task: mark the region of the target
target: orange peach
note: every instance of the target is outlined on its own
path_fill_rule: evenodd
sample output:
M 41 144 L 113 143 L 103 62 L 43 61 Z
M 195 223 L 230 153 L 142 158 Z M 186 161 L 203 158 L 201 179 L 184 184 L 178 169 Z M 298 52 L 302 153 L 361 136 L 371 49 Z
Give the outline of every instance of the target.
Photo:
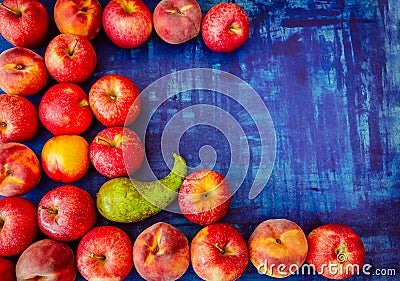
M 87 141 L 83 137 L 76 135 L 61 135 L 50 138 L 44 145 L 42 151 L 41 158 L 44 171 L 53 181 L 68 183 L 75 181 L 83 177 L 88 169 L 90 161 L 89 158 L 89 146 Z
M 289 276 L 302 266 L 307 256 L 308 250 L 308 246 L 307 239 L 302 229 L 294 222 L 284 219 L 271 219 L 265 221 L 258 225 L 250 237 L 248 243 L 250 259 L 253 264 L 257 269 L 259 273 L 278 278 L 281 278 Z

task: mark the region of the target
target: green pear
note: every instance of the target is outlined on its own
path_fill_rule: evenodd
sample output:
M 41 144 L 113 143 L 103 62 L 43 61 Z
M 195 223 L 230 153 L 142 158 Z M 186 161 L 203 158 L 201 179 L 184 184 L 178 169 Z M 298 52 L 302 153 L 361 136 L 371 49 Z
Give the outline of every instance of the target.
M 174 163 L 172 170 L 166 177 L 156 181 L 148 182 L 143 182 L 126 177 L 114 178 L 104 183 L 99 190 L 97 194 L 97 207 L 101 215 L 111 221 L 123 223 L 137 222 L 145 219 L 158 213 L 174 201 L 177 197 L 178 191 L 184 180 L 187 174 L 187 168 L 185 159 L 177 154 L 173 153 Z

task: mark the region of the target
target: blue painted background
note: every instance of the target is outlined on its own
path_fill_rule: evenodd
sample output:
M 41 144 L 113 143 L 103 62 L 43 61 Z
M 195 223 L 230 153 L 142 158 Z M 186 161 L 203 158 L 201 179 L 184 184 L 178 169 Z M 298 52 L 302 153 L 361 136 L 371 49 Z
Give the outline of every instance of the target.
M 103 32 L 92 41 L 99 59 L 95 73 L 82 87 L 88 92 L 92 84 L 100 77 L 108 73 L 119 73 L 130 77 L 142 90 L 162 76 L 184 69 L 202 67 L 217 69 L 232 73 L 249 83 L 260 95 L 268 108 L 276 130 L 276 159 L 270 180 L 260 195 L 252 201 L 247 198 L 254 171 L 258 169 L 260 142 L 250 116 L 233 101 L 216 93 L 207 101 L 195 95 L 178 94 L 159 109 L 149 126 L 146 138 L 146 152 L 154 173 L 161 177 L 167 173 L 166 165 L 160 157 L 160 139 L 163 125 L 178 111 L 193 104 L 209 102 L 232 113 L 245 130 L 251 147 L 253 163 L 243 184 L 233 198 L 231 209 L 223 221 L 236 225 L 247 240 L 258 223 L 270 218 L 288 218 L 299 224 L 307 234 L 317 226 L 327 223 L 342 223 L 351 227 L 362 237 L 366 250 L 366 262 L 373 265 L 373 269 L 396 269 L 397 277 L 359 276 L 353 280 L 399 280 L 400 216 L 400 74 L 400 3 L 396 0 L 306 0 L 234 1 L 246 10 L 251 19 L 251 34 L 249 40 L 237 51 L 227 54 L 215 53 L 207 49 L 200 37 L 183 44 L 175 46 L 163 42 L 154 32 L 145 44 L 136 49 L 124 50 L 113 45 Z M 225 173 L 229 168 L 230 151 L 228 142 L 221 133 L 209 126 L 201 126 L 188 131 L 181 140 L 180 152 L 192 167 L 199 164 L 198 150 L 205 144 L 213 146 L 217 153 L 216 170 Z M 201 227 L 191 223 L 178 214 L 163 212 L 157 216 L 136 224 L 121 225 L 108 222 L 99 216 L 98 224 L 112 224 L 123 228 L 133 241 L 141 231 L 156 222 L 165 221 L 177 226 L 191 239 Z M 88 190 L 94 197 L 98 189 L 106 180 L 91 167 L 85 177 L 75 184 Z M 25 197 L 37 203 L 48 190 L 60 185 L 43 176 L 39 186 Z M 51 15 L 51 25 L 48 37 L 42 47 L 34 50 L 43 55 L 46 45 L 58 32 L 52 17 L 54 1 L 42 0 Z M 43 143 L 52 135 L 41 126 L 37 138 L 27 143 L 39 157 Z M 268 278 L 260 275 L 250 263 L 241 280 L 263 280 Z M 104 127 L 95 120 L 84 136 L 89 142 Z M 219 1 L 198 1 L 204 14 Z M 317 276 L 302 275 L 286 278 L 290 280 L 324 280 Z M 199 280 L 190 267 L 181 280 Z M 12 46 L 0 37 L 0 52 Z M 39 104 L 43 92 L 29 98 L 35 105 Z M 152 12 L 158 1 L 145 1 Z M 139 280 L 134 269 L 127 280 Z M 47 88 L 55 83 L 51 79 Z M 74 249 L 77 243 L 69 243 Z

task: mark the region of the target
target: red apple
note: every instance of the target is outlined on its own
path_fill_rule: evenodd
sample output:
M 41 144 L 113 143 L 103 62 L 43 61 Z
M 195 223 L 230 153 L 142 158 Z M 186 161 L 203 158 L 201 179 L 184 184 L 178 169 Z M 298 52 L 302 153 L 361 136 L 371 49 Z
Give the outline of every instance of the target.
M 104 31 L 113 43 L 122 48 L 134 48 L 139 46 L 147 40 L 151 34 L 152 30 L 152 16 L 150 11 L 146 5 L 140 0 L 110 0 L 108 4 L 105 7 L 103 13 L 102 20 Z
M 101 21 L 102 7 L 98 0 L 57 0 L 54 7 L 54 19 L 60 33 L 80 35 L 90 40 L 96 37 L 99 33 L 101 29 Z
M 242 275 L 246 268 L 248 263 L 248 251 L 246 242 L 237 228 L 232 225 L 224 223 L 217 223 L 205 227 L 196 234 L 191 243 L 191 260 L 193 269 L 198 276 L 204 280 L 219 280 L 230 281 L 238 279 Z
M 123 280 L 130 272 L 133 266 L 132 244 L 127 234 L 119 228 L 112 226 L 99 226 L 89 231 L 81 240 L 78 246 L 77 253 L 77 264 L 78 270 L 85 279 L 90 280 Z
M 83 83 L 85 81 L 93 74 L 97 63 L 97 57 L 94 49 L 89 40 L 82 36 L 70 34 L 60 34 L 51 40 L 45 52 L 45 64 L 51 76 L 59 82 Z
M 365 249 L 362 241 L 356 232 L 347 226 L 339 224 L 328 224 L 315 228 L 307 237 L 309 248 L 307 258 L 307 262 L 320 274 L 327 278 L 341 280 L 352 276 L 360 271 L 364 263 L 365 257 Z
M 195 172 L 187 176 L 183 182 L 178 195 L 178 201 L 181 212 L 188 220 L 201 225 L 205 225 L 214 223 L 218 221 L 226 215 L 229 209 L 232 195 L 229 184 L 225 177 L 216 171 L 204 169 Z
M 231 52 L 240 47 L 248 39 L 250 31 L 250 21 L 247 14 L 239 5 L 233 3 L 223 2 L 225 3 L 220 3 L 212 7 L 205 16 L 202 22 L 202 37 L 207 47 L 216 52 Z
M 302 229 L 294 222 L 284 219 L 269 219 L 259 224 L 250 237 L 248 243 L 250 259 L 253 264 L 257 269 L 259 273 L 278 278 L 286 277 L 292 274 L 298 270 L 306 260 L 308 249 L 307 239 Z
M 60 135 L 51 138 L 45 143 L 42 150 L 41 159 L 43 168 L 46 174 L 54 181 L 68 183 L 79 180 L 81 178 L 85 175 L 89 167 L 90 162 L 89 157 L 89 146 L 87 142 L 83 137 L 76 135 Z
M 27 199 L 18 197 L 9 197 L 0 199 L 0 255 L 7 256 L 17 255 L 26 249 L 34 240 L 38 231 L 38 226 L 36 216 L 36 206 Z
M 173 44 L 180 44 L 194 38 L 200 33 L 202 16 L 201 8 L 196 0 L 161 0 L 155 8 L 153 15 L 154 28 L 159 37 L 168 43 Z
M 185 273 L 189 266 L 190 258 L 189 244 L 187 238 L 180 230 L 169 224 L 160 222 L 151 226 L 140 233 L 135 242 L 133 248 L 133 258 L 135 267 L 141 277 L 148 281 L 160 281 L 177 280 Z
M 31 191 L 38 184 L 41 177 L 41 168 L 40 163 L 36 155 L 30 148 L 23 144 L 11 142 L 10 143 L 0 144 L 0 196 L 21 196 Z
M 4 0 L 0 5 L 0 32 L 7 41 L 16 46 L 29 48 L 38 47 L 44 40 L 48 30 L 49 22 L 49 17 L 46 9 L 38 0 Z
M 71 135 L 75 134 L 79 135 L 88 129 L 92 121 L 92 113 L 89 104 L 88 97 L 81 87 L 75 84 L 69 83 L 61 83 L 55 85 L 48 90 L 47 91 L 42 98 L 39 107 L 39 117 L 43 125 L 54 135 Z
M 128 128 L 120 127 L 114 127 L 110 128 L 107 128 L 98 133 L 90 145 L 90 159 L 92 164 L 99 173 L 109 178 L 112 178 L 126 176 L 132 174 L 139 169 L 144 159 L 144 147 L 140 139 L 136 133 Z
M 48 75 L 44 60 L 41 56 L 28 49 L 20 47 L 16 47 L 4 51 L 0 55 L 0 87 L 5 93 L 12 94 L 17 94 L 23 96 L 29 96 L 37 93 L 44 88 L 47 82 Z
M 32 244 L 22 253 L 17 262 L 16 267 L 16 275 L 18 281 L 33 281 L 37 280 L 56 281 L 74 281 L 76 276 L 76 271 L 74 254 L 71 248 L 67 244 L 50 239 L 43 239 Z
M 15 268 L 15 267 L 14 263 L 10 260 L 4 257 L 1 257 L 0 255 L 0 280 L 5 281 L 16 281 Z
M 95 116 L 104 126 L 111 127 L 129 125 L 135 121 L 139 114 L 141 108 L 140 93 L 136 85 L 130 78 L 116 74 L 110 74 L 102 77 L 94 83 L 89 92 L 89 102 Z
M 82 237 L 88 230 L 92 228 L 96 221 L 96 213 L 93 200 L 90 194 L 86 191 L 78 187 L 69 185 L 65 185 L 51 190 L 43 196 L 39 203 L 38 212 L 38 221 L 39 227 L 44 234 L 53 239 L 61 241 L 71 241 Z
M 9 142 L 24 142 L 33 138 L 38 130 L 38 118 L 37 111 L 34 105 L 29 101 L 27 99 L 17 95 L 1 94 L 0 97 L 0 143 Z

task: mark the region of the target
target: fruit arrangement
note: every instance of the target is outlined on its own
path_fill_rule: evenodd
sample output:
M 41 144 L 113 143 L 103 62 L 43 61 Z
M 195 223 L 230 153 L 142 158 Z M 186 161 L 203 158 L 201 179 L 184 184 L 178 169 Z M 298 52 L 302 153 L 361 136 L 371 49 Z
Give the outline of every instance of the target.
M 181 44 L 201 35 L 207 48 L 216 52 L 232 52 L 244 44 L 250 35 L 250 21 L 244 9 L 234 3 L 221 3 L 214 6 L 203 17 L 199 3 L 194 0 L 161 0 L 152 13 L 143 1 L 137 0 L 110 0 L 103 9 L 98 0 L 57 0 L 54 7 L 54 20 L 60 34 L 50 40 L 43 58 L 31 49 L 43 43 L 49 28 L 49 14 L 38 0 L 4 0 L 0 6 L 0 34 L 14 46 L 0 54 L 0 88 L 4 93 L 0 95 L 0 218 L 0 275 L 10 280 L 35 280 L 41 277 L 51 280 L 75 280 L 78 273 L 87 280 L 124 280 L 134 268 L 144 280 L 176 280 L 183 276 L 191 264 L 195 273 L 203 280 L 236 280 L 244 273 L 250 260 L 259 273 L 279 278 L 291 275 L 307 261 L 319 273 L 328 278 L 343 279 L 352 276 L 345 269 L 346 265 L 363 265 L 365 257 L 364 247 L 360 238 L 351 228 L 339 224 L 325 225 L 317 228 L 307 237 L 297 223 L 284 219 L 271 219 L 260 223 L 247 242 L 234 224 L 219 222 L 228 214 L 233 194 L 227 179 L 218 171 L 206 169 L 198 170 L 189 174 L 185 157 L 173 153 L 174 166 L 164 178 L 149 182 L 128 178 L 140 168 L 145 158 L 145 147 L 139 135 L 124 126 L 133 124 L 140 114 L 142 106 L 139 89 L 129 77 L 113 73 L 98 78 L 87 93 L 80 85 L 92 77 L 99 59 L 92 41 L 103 29 L 110 41 L 121 48 L 135 48 L 145 43 L 154 29 L 158 36 L 167 43 L 175 45 Z M 181 230 L 165 222 L 159 222 L 141 231 L 134 242 L 119 224 L 134 223 L 153 217 L 174 201 L 178 201 L 179 209 L 188 222 L 202 227 L 190 242 Z M 64 184 L 50 190 L 41 198 L 37 207 L 27 199 L 19 197 L 29 193 L 37 186 L 43 173 L 55 183 Z M 81 186 L 74 185 L 87 174 L 91 167 L 106 179 L 94 198 Z M 34 139 L 41 125 L 52 135 L 42 147 L 40 161 L 33 151 L 23 143 Z M 89 141 L 81 135 L 88 131 L 94 119 L 105 127 Z M 42 94 L 38 109 L 29 100 L 29 96 Z M 119 225 L 95 225 L 99 214 L 109 222 Z M 336 265 L 336 272 L 323 268 L 327 263 Z M 76 250 L 71 247 L 70 241 L 78 242 Z M 55 84 L 45 88 L 51 78 Z M 17 260 L 15 266 L 8 256 Z

